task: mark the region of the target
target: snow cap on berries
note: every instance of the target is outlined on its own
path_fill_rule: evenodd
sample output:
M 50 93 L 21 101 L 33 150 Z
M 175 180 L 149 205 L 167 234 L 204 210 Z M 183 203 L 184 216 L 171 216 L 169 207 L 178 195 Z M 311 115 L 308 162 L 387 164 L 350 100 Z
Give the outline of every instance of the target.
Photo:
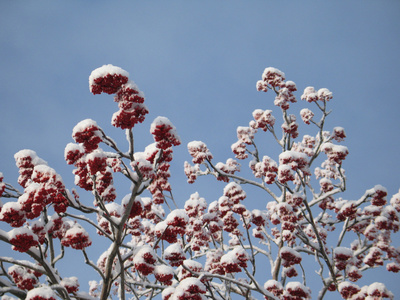
M 188 277 L 190 278 L 183 279 L 176 288 L 173 295 L 172 299 L 177 300 L 193 299 L 197 299 L 202 300 L 206 298 L 202 296 L 207 292 L 205 285 L 197 278 L 193 277 Z
M 73 248 L 74 249 L 80 249 L 80 250 L 89 246 L 93 243 L 92 242 L 88 234 L 84 228 L 77 224 L 74 224 L 72 227 L 67 230 L 61 242 L 61 244 L 68 247 L 69 246 Z
M 200 164 L 204 162 L 204 160 L 211 160 L 213 157 L 211 153 L 207 147 L 206 144 L 200 141 L 193 141 L 188 143 L 187 147 L 188 147 L 189 154 L 193 157 L 193 163 L 198 164 Z
M 55 293 L 50 287 L 46 286 L 42 286 L 42 287 L 35 288 L 29 291 L 27 294 L 25 299 L 28 300 L 56 300 L 57 298 Z
M 295 250 L 292 248 L 285 246 L 283 246 L 280 251 L 280 257 L 282 258 L 283 262 L 283 266 L 288 267 L 292 266 L 301 262 L 302 258 L 300 254 Z
M 285 292 L 289 294 L 290 296 L 295 297 L 299 297 L 299 298 L 300 299 L 304 298 L 305 299 L 310 299 L 311 297 L 311 293 L 310 289 L 299 282 L 290 282 L 286 284 L 285 288 Z M 299 299 L 297 298 L 295 298 L 295 299 Z
M 342 281 L 344 282 L 339 283 L 338 290 L 341 295 L 344 299 L 351 299 L 352 296 L 356 294 L 361 290 L 359 286 L 355 284 L 351 283 L 347 281 Z
M 278 297 L 279 296 L 283 293 L 283 288 L 282 284 L 279 281 L 273 280 L 272 279 L 265 282 L 264 287 L 266 290 L 272 293 L 276 296 Z
M 22 205 L 18 202 L 7 202 L 1 207 L 0 214 L 0 220 L 8 223 L 13 227 L 20 227 L 24 224 L 26 220 L 26 216 L 24 211 L 22 209 Z
M 38 245 L 38 239 L 31 229 L 24 227 L 20 227 L 22 228 L 16 228 L 12 230 L 8 233 L 10 242 L 13 246 L 12 249 L 21 252 L 26 252 L 32 247 Z
M 66 277 L 62 279 L 61 282 L 60 282 L 63 287 L 65 287 L 68 292 L 69 293 L 73 293 L 78 291 L 79 289 L 79 285 L 78 278 L 76 277 Z
M 155 268 L 155 264 L 157 261 L 157 257 L 152 247 L 146 245 L 141 247 L 134 252 L 136 252 L 134 256 L 133 262 L 135 266 L 135 269 L 145 276 L 150 275 L 148 274 L 154 273 L 153 272 Z
M 161 149 L 165 149 L 169 148 L 173 145 L 175 146 L 180 145 L 181 142 L 175 127 L 168 118 L 159 116 L 155 119 L 151 125 L 150 131 L 153 136 L 156 143 L 157 148 Z
M 89 88 L 91 93 L 96 94 L 100 94 L 104 92 L 108 94 L 112 94 L 116 93 L 123 83 L 124 84 L 128 82 L 129 73 L 121 68 L 108 64 L 98 68 L 92 71 L 89 77 Z
M 82 143 L 86 153 L 92 152 L 94 150 L 98 148 L 98 144 L 102 141 L 101 135 L 100 128 L 94 120 L 90 119 L 85 119 L 77 124 L 73 129 L 72 138 L 78 143 Z

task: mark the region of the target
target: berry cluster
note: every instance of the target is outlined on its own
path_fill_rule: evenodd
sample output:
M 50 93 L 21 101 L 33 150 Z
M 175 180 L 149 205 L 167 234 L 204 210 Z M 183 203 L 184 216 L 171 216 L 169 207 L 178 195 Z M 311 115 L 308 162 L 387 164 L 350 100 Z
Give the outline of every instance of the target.
M 126 71 L 118 67 L 111 65 L 105 65 L 94 70 L 89 77 L 89 83 L 90 91 L 94 94 L 99 94 L 103 93 L 111 94 L 115 94 L 114 100 L 118 103 L 119 111 L 113 114 L 112 121 L 113 126 L 123 129 L 128 129 L 133 128 L 135 124 L 143 122 L 148 111 L 147 107 L 143 104 L 144 100 L 144 95 L 138 88 L 136 84 L 128 79 L 129 75 Z

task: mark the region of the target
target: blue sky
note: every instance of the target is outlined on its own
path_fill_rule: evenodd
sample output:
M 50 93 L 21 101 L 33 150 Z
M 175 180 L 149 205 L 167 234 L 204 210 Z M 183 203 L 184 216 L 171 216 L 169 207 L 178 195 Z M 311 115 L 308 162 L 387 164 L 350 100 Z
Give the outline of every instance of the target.
M 272 66 L 284 71 L 287 79 L 295 82 L 298 88 L 297 99 L 306 86 L 331 89 L 334 96 L 331 105 L 333 112 L 327 125 L 327 130 L 337 126 L 344 126 L 348 137 L 344 144 L 349 148 L 350 153 L 344 164 L 348 178 L 348 190 L 343 197 L 356 200 L 368 189 L 379 183 L 387 188 L 390 196 L 398 191 L 400 184 L 398 151 L 399 125 L 398 117 L 400 105 L 397 92 L 400 75 L 400 2 L 394 1 L 233 1 L 95 1 L 0 1 L 0 112 L 0 169 L 6 181 L 15 184 L 18 175 L 13 156 L 17 151 L 28 148 L 34 150 L 61 174 L 67 187 L 73 188 L 72 168 L 65 163 L 63 156 L 65 145 L 71 141 L 72 128 L 81 120 L 91 117 L 122 146 L 125 140 L 124 133 L 110 126 L 111 115 L 118 109 L 111 96 L 94 96 L 89 93 L 88 76 L 92 70 L 104 64 L 114 64 L 126 70 L 146 96 L 146 104 L 150 111 L 145 122 L 135 129 L 137 148 L 142 149 L 151 142 L 149 127 L 153 119 L 160 115 L 168 117 L 176 126 L 184 145 L 175 149 L 175 161 L 172 167 L 174 196 L 182 203 L 196 190 L 210 202 L 216 200 L 221 194 L 222 185 L 201 179 L 193 186 L 186 185 L 183 170 L 183 162 L 190 159 L 185 146 L 190 140 L 202 140 L 207 144 L 217 161 L 224 161 L 231 156 L 230 145 L 236 141 L 236 126 L 247 126 L 254 108 L 273 109 L 278 119 L 280 110 L 273 106 L 273 94 L 256 92 L 255 86 L 265 67 Z M 395 275 L 386 279 L 393 292 L 400 294 Z M 272 156 L 278 150 L 273 143 L 265 154 Z M 301 102 L 293 107 L 294 114 L 307 104 Z

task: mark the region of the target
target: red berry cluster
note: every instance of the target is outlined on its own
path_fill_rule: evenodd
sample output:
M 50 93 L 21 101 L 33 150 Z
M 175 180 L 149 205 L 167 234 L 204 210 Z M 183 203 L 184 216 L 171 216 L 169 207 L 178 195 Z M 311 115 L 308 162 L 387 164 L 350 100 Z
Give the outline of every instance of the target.
M 186 258 L 185 254 L 180 243 L 174 243 L 170 245 L 164 250 L 164 258 L 170 262 L 168 263 L 172 266 L 180 266 Z
M 344 270 L 349 263 L 350 263 L 352 258 L 353 258 L 353 252 L 350 248 L 342 247 L 336 247 L 334 250 L 334 257 L 335 265 L 338 270 Z
M 236 156 L 236 158 L 240 159 L 244 159 L 248 157 L 247 153 L 246 152 L 246 144 L 249 145 L 253 144 L 254 135 L 256 131 L 257 130 L 251 127 L 247 127 L 239 126 L 237 129 L 237 133 L 238 141 L 231 146 L 232 151 Z
M 195 251 L 200 251 L 203 247 L 207 247 L 211 239 L 210 233 L 213 236 L 216 231 L 220 231 L 222 227 L 218 218 L 215 214 L 206 214 L 205 209 L 207 208 L 207 204 L 204 198 L 201 198 L 198 193 L 195 193 L 190 196 L 190 199 L 186 201 L 184 206 L 186 213 L 189 218 L 189 223 L 186 229 L 186 238 L 189 243 L 192 250 Z
M 26 187 L 28 182 L 31 178 L 32 172 L 33 174 L 33 169 L 36 165 L 45 164 L 47 164 L 37 156 L 35 151 L 29 150 L 21 150 L 14 155 L 17 167 L 19 168 L 19 174 L 18 182 L 21 186 L 25 188 Z
M 324 143 L 321 149 L 323 152 L 327 154 L 328 158 L 329 161 L 333 163 L 342 164 L 342 162 L 346 157 L 349 153 L 347 146 L 335 145 L 329 142 L 326 143 Z
M 373 205 L 378 206 L 382 206 L 386 204 L 387 202 L 387 197 L 386 199 L 387 193 L 387 192 L 386 188 L 380 185 L 376 185 L 374 188 L 374 192 L 372 196 L 371 203 Z
M 250 258 L 249 254 L 240 245 L 229 252 L 225 254 L 221 257 L 220 263 L 226 273 L 237 273 L 242 271 L 242 268 L 246 268 L 247 266 L 247 262 Z
M 102 94 L 100 93 L 114 94 L 120 89 L 121 85 L 122 85 L 128 82 L 128 77 L 124 76 L 120 74 L 108 74 L 104 76 L 96 78 L 93 80 L 93 84 L 91 86 L 91 92 L 94 94 Z
M 93 243 L 92 242 L 88 234 L 84 228 L 77 224 L 74 224 L 73 226 L 66 231 L 61 241 L 62 246 L 70 247 L 74 249 L 78 249 L 80 250 L 85 248 L 91 245 Z
M 163 191 L 171 191 L 171 187 L 168 181 L 170 174 L 169 170 L 170 166 L 169 162 L 172 160 L 172 146 L 180 145 L 180 139 L 177 134 L 175 126 L 165 117 L 157 117 L 151 125 L 150 131 L 153 135 L 155 143 L 150 146 L 152 147 L 146 148 L 145 155 L 146 159 L 153 165 L 158 164 L 150 185 L 148 188 L 152 195 L 154 203 L 161 204 L 164 202 L 164 198 Z
M 16 163 L 20 170 L 20 178 L 19 182 L 25 187 L 24 192 L 19 198 L 17 202 L 8 202 L 4 204 L 0 212 L 0 220 L 8 223 L 13 227 L 20 227 L 25 224 L 26 219 L 33 219 L 38 217 L 47 206 L 52 206 L 57 213 L 65 212 L 68 205 L 68 201 L 65 196 L 66 192 L 64 185 L 60 176 L 51 168 L 47 166 L 45 162 L 38 157 L 34 151 L 30 150 L 22 150 L 15 154 Z
M 50 287 L 46 286 L 40 286 L 29 291 L 26 296 L 25 300 L 56 300 L 57 297 L 55 293 Z
M 6 202 L 2 207 L 0 211 L 0 220 L 5 222 L 9 224 L 13 227 L 21 227 L 26 221 L 26 217 L 24 212 L 21 207 L 21 204 L 18 202 Z
M 309 164 L 308 159 L 306 154 L 295 151 L 284 151 L 286 152 L 282 152 L 279 156 L 279 159 L 280 167 L 284 165 L 289 166 L 291 170 L 295 172 L 299 170 L 301 171 L 301 172 L 304 176 L 311 175 L 309 168 Z M 279 169 L 278 172 L 279 174 Z
M 271 292 L 274 296 L 278 297 L 282 295 L 284 290 L 284 289 L 281 283 L 278 281 L 272 279 L 265 282 L 264 287 L 267 291 Z M 266 296 L 265 295 L 265 299 L 268 300 L 271 298 Z
M 282 300 L 303 300 L 310 299 L 311 297 L 311 293 L 310 289 L 299 282 L 290 282 L 286 284 L 284 292 L 282 296 Z
M 285 247 L 282 247 L 279 253 L 280 256 L 282 260 L 282 265 L 285 267 L 290 267 L 294 265 L 299 264 L 302 260 L 301 256 L 297 251 L 292 248 L 284 246 Z
M 98 148 L 99 143 L 102 141 L 102 135 L 101 130 L 95 121 L 90 119 L 86 119 L 78 123 L 73 129 L 72 136 L 76 143 L 82 144 L 85 151 L 85 153 L 89 153 Z M 68 154 L 72 163 L 68 163 L 71 164 L 75 162 L 71 159 L 74 159 L 74 156 L 78 156 L 75 159 L 78 159 L 80 155 L 80 149 L 76 148 L 72 152 Z
M 35 275 L 31 269 L 28 269 L 24 267 L 16 265 L 14 265 L 8 268 L 8 274 L 12 277 L 14 282 L 17 286 L 19 288 L 25 290 L 30 290 L 34 288 L 39 283 L 38 279 Z
M 24 227 L 20 227 L 22 228 L 17 228 L 12 230 L 8 233 L 10 242 L 13 246 L 13 250 L 15 250 L 21 252 L 27 252 L 30 248 L 38 245 L 38 239 L 31 229 Z
M 258 91 L 262 91 L 266 92 L 270 89 L 273 89 L 277 94 L 274 104 L 282 108 L 282 110 L 287 110 L 289 107 L 289 103 L 295 103 L 296 100 L 293 94 L 297 89 L 295 83 L 292 81 L 285 81 L 285 74 L 281 71 L 277 69 L 272 67 L 267 67 L 264 71 L 262 75 L 262 80 L 258 80 L 256 87 Z
M 313 102 L 321 101 L 323 102 L 331 100 L 333 98 L 332 93 L 328 89 L 324 88 L 322 88 L 317 91 L 313 88 L 315 87 L 306 87 L 304 91 L 302 97 L 301 95 L 301 99 L 306 101 L 310 103 Z
M 267 110 L 255 109 L 252 114 L 254 119 L 255 120 L 250 122 L 250 126 L 255 129 L 263 129 L 261 130 L 266 131 L 270 128 L 268 127 L 273 127 L 275 123 L 275 118 L 272 114 L 272 110 Z
M 338 288 L 339 292 L 344 299 L 348 299 L 352 298 L 353 295 L 355 295 L 361 291 L 361 289 L 355 284 L 350 283 L 350 282 L 345 281 L 340 283 Z
M 114 101 L 118 103 L 119 111 L 115 113 L 112 118 L 112 125 L 124 129 L 128 129 L 133 128 L 135 124 L 143 122 L 148 111 L 147 107 L 143 104 L 144 100 L 144 96 L 135 83 L 129 80 L 128 76 L 129 76 L 128 72 L 118 67 L 110 65 L 106 65 L 94 70 L 89 77 L 89 83 L 90 91 L 94 94 L 99 94 L 103 92 L 110 94 L 115 94 Z
M 223 275 L 225 274 L 225 270 L 221 263 L 221 259 L 224 254 L 223 253 L 222 249 L 214 249 L 216 250 L 211 250 L 207 252 L 206 256 L 207 258 L 205 266 L 205 271 L 215 274 Z
M 256 178 L 264 178 L 265 183 L 270 184 L 274 183 L 277 175 L 278 170 L 278 166 L 276 162 L 268 156 L 264 156 L 262 160 L 263 161 L 256 162 L 255 160 L 251 161 L 249 165 L 253 173 Z
M 298 124 L 296 121 L 296 116 L 292 114 L 290 114 L 286 119 L 285 117 L 285 121 L 281 126 L 284 132 L 285 133 L 289 135 L 294 139 L 298 137 L 299 133 L 298 132 Z
M 160 282 L 166 285 L 172 285 L 172 280 L 174 276 L 174 270 L 172 267 L 165 265 L 157 265 L 156 267 L 155 265 L 154 274 L 155 278 Z
M 189 154 L 193 157 L 192 161 L 196 164 L 201 164 L 206 160 L 211 160 L 213 157 L 211 153 L 207 147 L 206 144 L 200 141 L 193 141 L 188 143 L 187 147 L 188 147 Z
M 133 262 L 136 270 L 142 274 L 142 275 L 146 276 L 153 273 L 155 268 L 155 264 L 157 261 L 157 257 L 153 249 L 149 246 L 145 246 L 138 248 L 135 252 L 133 260 Z
M 217 180 L 225 182 L 229 182 L 229 177 L 223 174 L 228 174 L 232 175 L 236 172 L 240 171 L 240 165 L 238 162 L 231 158 L 228 158 L 226 162 L 227 163 L 218 162 L 215 166 L 216 168 L 222 172 L 224 173 L 222 174 L 218 173 L 216 177 Z
M 310 110 L 306 108 L 300 111 L 300 115 L 303 122 L 308 125 L 310 124 L 310 122 L 314 116 L 314 113 Z
M 66 277 L 61 281 L 61 285 L 66 289 L 68 293 L 74 293 L 78 292 L 79 288 L 79 284 L 78 279 L 77 277 Z
M 343 141 L 346 137 L 346 135 L 344 129 L 345 128 L 339 127 L 335 127 L 333 130 L 332 138 L 337 141 L 339 142 Z
M 177 134 L 176 129 L 169 120 L 165 117 L 157 117 L 151 125 L 150 131 L 153 136 L 156 143 L 157 148 L 165 150 L 173 146 L 178 146 L 181 142 L 179 137 Z
M 178 285 L 172 293 L 167 297 L 163 297 L 163 300 L 171 299 L 184 300 L 202 300 L 204 299 L 203 294 L 205 294 L 207 290 L 204 284 L 197 278 L 193 277 L 189 277 L 180 281 Z
M 246 208 L 239 202 L 246 198 L 246 194 L 239 184 L 232 182 L 225 186 L 224 190 L 223 195 L 218 201 L 218 207 L 217 209 L 219 218 L 222 218 L 223 228 L 224 231 L 229 232 L 235 235 L 242 235 L 238 229 L 239 223 L 234 215 L 235 213 L 241 216 L 245 213 L 247 213 Z
M 64 156 L 68 164 L 73 164 L 76 168 L 73 172 L 75 175 L 75 184 L 88 191 L 91 191 L 95 188 L 99 196 L 106 202 L 110 202 L 114 201 L 116 197 L 115 190 L 113 186 L 113 172 L 119 171 L 118 162 L 113 158 L 108 158 L 106 153 L 99 147 L 99 144 L 102 140 L 102 131 L 95 121 L 87 119 L 80 122 L 74 127 L 72 136 L 78 144 L 70 143 L 65 148 Z
M 203 267 L 201 263 L 194 260 L 189 259 L 182 262 L 184 263 L 179 267 L 177 271 L 178 271 L 177 278 L 178 276 L 179 281 L 181 281 L 187 278 L 194 277 L 198 278 L 199 276 L 193 273 L 200 273 L 204 271 Z M 201 280 L 203 283 L 208 280 L 204 277 Z
M 188 179 L 187 182 L 191 184 L 194 183 L 197 178 L 197 174 L 200 170 L 199 165 L 197 164 L 193 166 L 192 166 L 186 161 L 185 160 L 184 167 L 184 172 Z

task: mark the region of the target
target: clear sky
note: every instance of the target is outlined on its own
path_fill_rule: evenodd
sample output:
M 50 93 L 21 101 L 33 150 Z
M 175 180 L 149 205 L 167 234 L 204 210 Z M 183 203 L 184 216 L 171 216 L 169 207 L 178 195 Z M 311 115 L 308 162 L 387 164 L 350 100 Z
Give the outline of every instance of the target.
M 0 1 L 0 8 L 0 169 L 8 183 L 15 184 L 18 175 L 13 156 L 20 149 L 32 149 L 62 176 L 68 188 L 73 188 L 72 168 L 63 159 L 65 145 L 71 141 L 72 129 L 80 120 L 92 118 L 122 146 L 125 139 L 124 133 L 110 126 L 111 115 L 118 109 L 111 96 L 94 96 L 89 93 L 88 76 L 93 69 L 110 63 L 127 70 L 146 96 L 146 104 L 150 111 L 144 124 L 134 129 L 138 149 L 143 149 L 151 140 L 149 127 L 153 119 L 160 115 L 168 117 L 176 127 L 184 145 L 175 149 L 172 184 L 175 196 L 181 204 L 196 190 L 210 202 L 221 196 L 221 184 L 205 185 L 200 182 L 192 186 L 186 186 L 182 162 L 190 159 L 185 146 L 191 140 L 202 140 L 207 144 L 217 161 L 224 161 L 231 156 L 230 145 L 236 141 L 236 126 L 247 126 L 254 108 L 273 109 L 278 119 L 280 110 L 273 106 L 273 94 L 257 92 L 255 86 L 265 67 L 273 66 L 285 72 L 287 79 L 297 83 L 299 100 L 304 88 L 311 85 L 318 89 L 325 87 L 333 92 L 332 113 L 326 127 L 344 126 L 348 137 L 344 143 L 349 149 L 350 153 L 344 164 L 348 178 L 348 190 L 343 197 L 356 200 L 368 189 L 379 183 L 388 189 L 389 199 L 400 187 L 399 131 L 400 27 L 400 1 L 240 1 Z M 382 273 L 392 291 L 399 296 L 398 277 Z M 297 114 L 307 103 L 298 103 L 292 112 Z M 263 200 L 251 200 L 259 202 L 262 210 L 265 206 Z M 277 151 L 276 145 L 271 144 L 271 151 Z

